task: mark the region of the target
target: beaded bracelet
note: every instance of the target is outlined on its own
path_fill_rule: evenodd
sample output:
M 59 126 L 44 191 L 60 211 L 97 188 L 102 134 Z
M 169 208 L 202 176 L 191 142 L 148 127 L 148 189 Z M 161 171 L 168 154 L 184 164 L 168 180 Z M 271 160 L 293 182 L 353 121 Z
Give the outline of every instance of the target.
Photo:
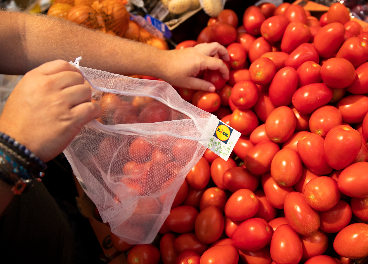
M 24 146 L 9 136 L 1 132 L 0 133 L 0 179 L 9 184 L 13 186 L 12 191 L 16 194 L 20 194 L 24 191 L 28 189 L 29 186 L 32 186 L 35 180 L 40 181 L 42 176 L 44 175 L 43 171 L 47 168 L 46 164 L 41 160 L 33 153 Z

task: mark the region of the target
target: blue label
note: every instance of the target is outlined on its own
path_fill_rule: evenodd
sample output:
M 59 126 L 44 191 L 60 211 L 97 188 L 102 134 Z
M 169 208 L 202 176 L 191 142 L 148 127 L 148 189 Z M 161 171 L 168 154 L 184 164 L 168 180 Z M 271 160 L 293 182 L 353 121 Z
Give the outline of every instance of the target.
M 146 15 L 145 18 L 148 22 L 154 26 L 164 34 L 164 37 L 170 39 L 172 35 L 171 32 L 165 24 L 159 20 L 149 15 Z

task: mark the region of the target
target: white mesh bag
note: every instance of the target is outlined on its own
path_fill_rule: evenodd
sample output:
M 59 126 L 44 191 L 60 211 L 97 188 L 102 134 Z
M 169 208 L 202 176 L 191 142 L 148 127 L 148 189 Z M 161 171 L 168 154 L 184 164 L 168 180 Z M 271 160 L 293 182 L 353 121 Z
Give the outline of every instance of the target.
M 75 65 L 81 72 L 92 88 L 92 98 L 101 105 L 104 111 L 100 122 L 94 120 L 85 125 L 77 136 L 66 149 L 64 153 L 72 167 L 74 173 L 84 188 L 86 193 L 96 205 L 104 222 L 108 222 L 113 232 L 129 244 L 142 244 L 151 243 L 154 239 L 169 213 L 176 194 L 190 169 L 198 162 L 206 149 L 205 145 L 209 140 L 219 120 L 213 115 L 198 108 L 182 99 L 168 83 L 161 81 L 146 80 L 128 77 L 79 66 L 78 60 Z

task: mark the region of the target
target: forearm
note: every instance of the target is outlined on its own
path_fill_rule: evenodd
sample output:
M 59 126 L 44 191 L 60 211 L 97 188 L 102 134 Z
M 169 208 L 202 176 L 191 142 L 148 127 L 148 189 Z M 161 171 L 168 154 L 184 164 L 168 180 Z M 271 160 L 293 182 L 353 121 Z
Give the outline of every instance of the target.
M 22 74 L 46 62 L 58 59 L 62 59 L 68 61 L 74 61 L 77 57 L 82 56 L 82 65 L 85 66 L 124 75 L 139 74 L 158 76 L 163 72 L 167 63 L 167 55 L 168 51 L 163 51 L 151 46 L 87 29 L 70 22 L 45 16 L 5 12 L 0 12 L 1 19 L 0 30 L 2 36 L 0 39 L 0 72 L 8 74 Z

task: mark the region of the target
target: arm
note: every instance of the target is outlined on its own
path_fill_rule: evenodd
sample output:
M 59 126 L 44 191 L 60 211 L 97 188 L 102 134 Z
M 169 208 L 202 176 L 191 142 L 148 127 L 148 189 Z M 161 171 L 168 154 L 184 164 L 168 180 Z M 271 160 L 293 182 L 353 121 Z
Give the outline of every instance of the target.
M 209 90 L 213 85 L 206 81 L 194 78 L 200 71 L 205 69 L 220 70 L 225 78 L 229 77 L 227 67 L 221 60 L 211 56 L 219 55 L 225 60 L 229 60 L 229 55 L 224 47 L 216 43 L 198 45 L 196 48 L 188 48 L 184 50 L 176 50 L 164 51 L 148 45 L 113 36 L 81 27 L 71 22 L 48 16 L 36 15 L 8 12 L 0 12 L 0 72 L 7 74 L 22 74 L 46 62 L 58 59 L 73 61 L 79 56 L 83 58 L 81 65 L 88 67 L 124 75 L 141 74 L 153 76 L 160 78 L 175 86 L 200 90 Z

